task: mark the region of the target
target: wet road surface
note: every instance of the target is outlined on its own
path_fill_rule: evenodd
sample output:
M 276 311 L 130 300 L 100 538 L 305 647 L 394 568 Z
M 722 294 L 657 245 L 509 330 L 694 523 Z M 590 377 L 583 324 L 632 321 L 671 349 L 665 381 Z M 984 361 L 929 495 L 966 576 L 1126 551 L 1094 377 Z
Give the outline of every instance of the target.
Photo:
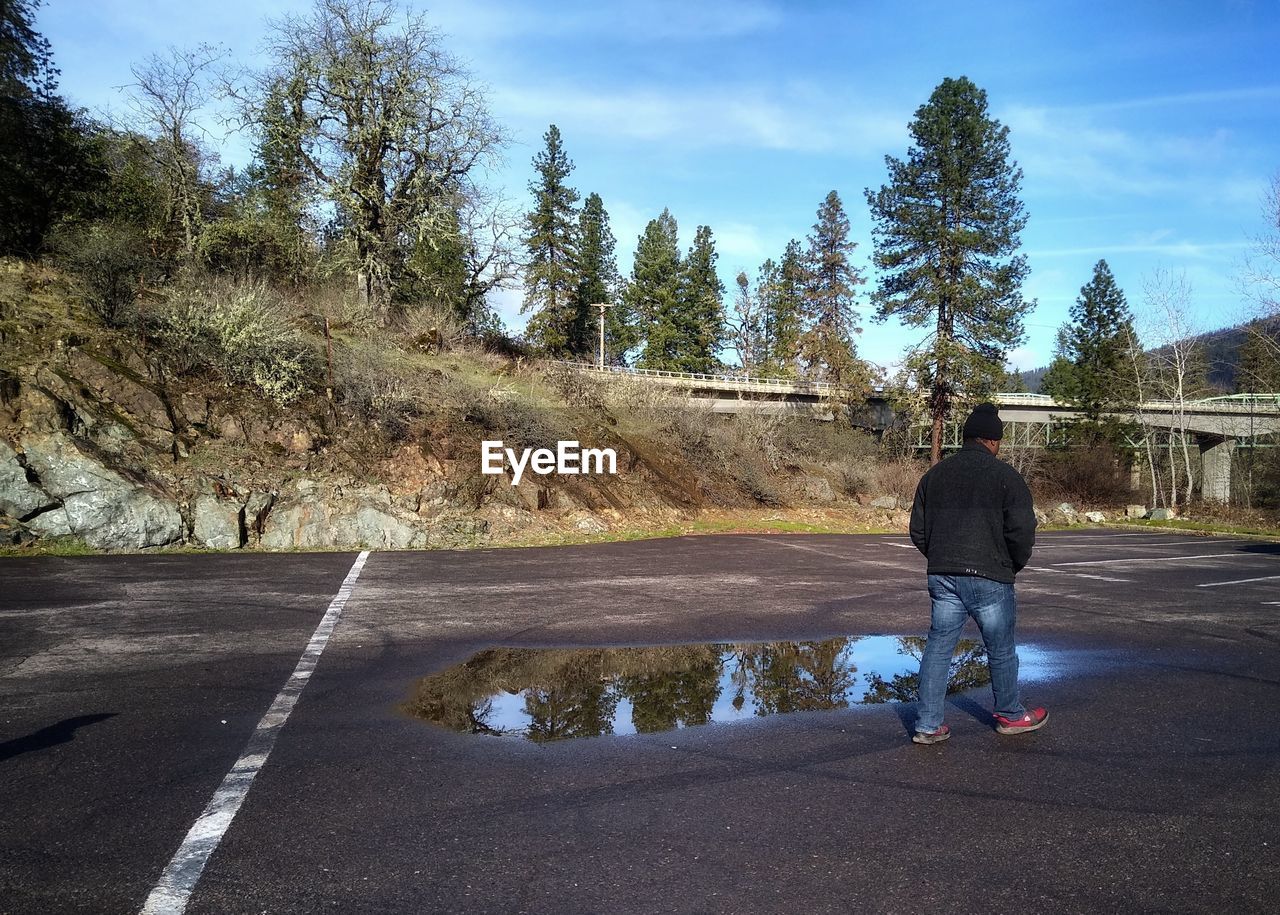
M 1001 738 L 992 730 L 985 686 L 950 697 L 951 741 L 923 748 L 908 741 L 914 706 L 900 702 L 761 717 L 757 720 L 550 743 L 504 740 L 435 727 L 401 711 L 420 679 L 490 649 L 769 642 L 869 635 L 920 636 L 928 624 L 922 560 L 903 538 L 884 536 L 718 536 L 569 548 L 371 554 L 317 666 L 191 896 L 187 912 L 400 912 L 1271 911 L 1280 858 L 1280 545 L 1143 532 L 1080 531 L 1043 534 L 1031 567 L 1019 577 L 1020 639 L 1054 655 L 1064 674 L 1026 684 L 1027 699 L 1051 708 L 1051 722 L 1037 734 Z M 0 563 L 0 912 L 137 912 L 286 682 L 356 558 L 354 554 L 20 558 Z

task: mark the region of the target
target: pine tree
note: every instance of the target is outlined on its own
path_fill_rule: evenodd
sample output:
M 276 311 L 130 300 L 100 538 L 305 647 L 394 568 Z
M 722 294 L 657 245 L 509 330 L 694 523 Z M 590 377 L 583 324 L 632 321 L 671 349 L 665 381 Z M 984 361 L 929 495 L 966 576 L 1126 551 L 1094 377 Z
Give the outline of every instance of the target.
M 1042 390 L 1061 402 L 1073 404 L 1090 422 L 1098 422 L 1105 413 L 1122 412 L 1132 406 L 1133 399 L 1127 379 L 1127 342 L 1133 337 L 1133 318 L 1126 300 L 1105 260 L 1101 260 L 1095 265 L 1091 281 L 1081 288 L 1080 295 L 1071 309 L 1070 322 L 1061 329 L 1058 338 L 1057 357 L 1042 383 Z
M 576 206 L 578 193 L 564 183 L 574 166 L 563 150 L 559 129 L 553 123 L 544 136 L 546 147 L 534 157 L 533 164 L 538 176 L 528 185 L 534 197 L 534 207 L 527 215 L 525 297 L 522 312 L 533 312 L 528 324 L 528 336 L 547 352 L 559 355 L 581 356 L 587 352 L 587 313 L 576 295 L 579 246 Z
M 794 239 L 788 242 L 780 262 L 776 264 L 770 258 L 760 267 L 757 283 L 763 329 L 763 357 L 761 373 L 778 377 L 795 377 L 799 348 L 799 341 L 803 328 L 804 290 L 807 276 L 799 242 Z
M 1027 218 L 1018 196 L 1022 172 L 1011 160 L 1007 128 L 988 115 L 986 94 L 967 78 L 945 79 L 917 111 L 909 128 L 914 142 L 905 161 L 886 156 L 890 183 L 865 194 L 874 219 L 875 265 L 880 271 L 879 287 L 873 296 L 879 322 L 895 316 L 913 328 L 932 325 L 933 331 L 906 361 L 919 386 L 927 386 L 932 420 L 932 459 L 940 460 L 943 428 L 956 394 L 979 396 L 989 392 L 1003 376 L 1006 353 L 1025 339 L 1022 316 L 1033 306 L 1022 297 L 1021 284 L 1028 271 L 1026 257 L 1016 254 Z
M 614 306 L 605 310 L 605 344 L 606 362 L 615 365 L 625 365 L 627 353 L 637 345 L 638 339 L 634 316 L 627 303 L 618 300 L 621 281 L 617 270 L 615 252 L 616 242 L 610 228 L 608 214 L 599 195 L 593 192 L 585 200 L 579 216 L 578 231 L 580 242 L 577 285 L 574 295 L 575 311 L 588 315 L 587 339 L 582 351 L 589 352 L 599 349 L 595 329 L 598 318 L 591 306 L 600 302 Z
M 677 316 L 681 306 L 681 262 L 678 244 L 678 227 L 670 212 L 666 208 L 658 218 L 650 221 L 638 241 L 631 278 L 622 300 L 639 319 L 643 328 L 644 344 L 637 365 L 643 368 L 672 369 L 677 367 L 680 332 Z
M 711 229 L 706 226 L 699 226 L 696 231 L 694 241 L 683 263 L 680 297 L 682 305 L 676 315 L 679 334 L 676 355 L 676 369 L 691 372 L 711 372 L 718 362 L 716 352 L 724 338 L 723 296 L 725 289 L 716 271 L 717 254 Z
M 808 240 L 808 248 L 805 255 L 804 314 L 806 329 L 799 339 L 799 355 L 808 377 L 854 387 L 864 387 L 871 378 L 866 366 L 857 356 L 852 334 L 859 332 L 854 311 L 855 287 L 866 282 L 848 259 L 857 244 L 849 240 L 850 224 L 838 194 L 833 189 L 818 209 L 818 219 Z

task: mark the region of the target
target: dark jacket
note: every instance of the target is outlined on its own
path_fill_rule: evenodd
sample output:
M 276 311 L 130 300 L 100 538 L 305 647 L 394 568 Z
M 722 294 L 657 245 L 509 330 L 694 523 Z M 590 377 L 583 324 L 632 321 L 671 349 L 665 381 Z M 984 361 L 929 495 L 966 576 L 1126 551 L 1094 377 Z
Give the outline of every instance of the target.
M 1031 493 L 1016 469 L 992 455 L 980 444 L 973 442 L 927 471 L 917 486 L 910 522 L 910 539 L 928 560 L 928 574 L 978 576 L 1010 584 L 1031 558 L 1036 524 Z

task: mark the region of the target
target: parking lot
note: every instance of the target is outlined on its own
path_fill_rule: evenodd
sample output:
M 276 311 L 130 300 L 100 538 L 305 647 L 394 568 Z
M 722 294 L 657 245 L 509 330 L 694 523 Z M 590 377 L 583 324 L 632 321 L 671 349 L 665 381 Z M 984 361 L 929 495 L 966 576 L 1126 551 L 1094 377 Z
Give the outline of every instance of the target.
M 869 635 L 920 636 L 928 626 L 923 560 L 903 537 L 727 535 L 575 547 L 368 554 L 307 554 L 179 555 L 8 559 L 0 565 L 0 912 L 139 912 L 148 902 L 199 912 L 383 912 L 1272 911 L 1280 841 L 1280 545 L 1250 539 L 1082 529 L 1044 534 L 1018 584 L 1020 641 L 1052 660 L 1050 672 L 1026 683 L 1027 697 L 1053 714 L 1043 731 L 1010 739 L 993 733 L 985 687 L 954 694 L 948 713 L 953 739 L 929 748 L 909 743 L 913 705 L 897 702 L 744 717 L 740 722 L 543 743 L 447 730 L 404 713 L 416 682 L 487 649 L 756 643 Z

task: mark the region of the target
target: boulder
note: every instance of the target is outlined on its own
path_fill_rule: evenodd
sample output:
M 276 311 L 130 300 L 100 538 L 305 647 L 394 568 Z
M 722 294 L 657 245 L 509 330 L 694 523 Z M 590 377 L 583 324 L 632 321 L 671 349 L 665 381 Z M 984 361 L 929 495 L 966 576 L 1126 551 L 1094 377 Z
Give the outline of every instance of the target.
M 1090 523 L 1100 524 L 1106 521 L 1106 517 L 1102 512 L 1096 511 L 1090 511 L 1083 514 L 1085 519 L 1085 520 Z
M 825 503 L 836 501 L 837 496 L 835 490 L 830 481 L 826 477 L 818 475 L 810 475 L 802 478 L 800 482 L 801 493 L 806 500 Z
M 26 525 L 19 521 L 4 518 L 0 516 L 0 545 L 11 546 L 17 546 L 29 543 L 36 539 L 36 534 Z
M 591 534 L 601 534 L 609 531 L 609 526 L 604 522 L 595 516 L 587 515 L 576 520 L 574 524 L 575 528 L 580 532 Z
M 1164 508 L 1156 508 L 1147 513 L 1146 517 L 1151 520 L 1173 520 L 1176 516 L 1172 509 Z
M 243 505 L 223 500 L 211 494 L 197 496 L 192 507 L 192 532 L 194 540 L 200 545 L 212 549 L 237 549 L 245 544 L 244 530 L 245 512 Z
M 1126 507 L 1126 518 L 1131 519 L 1141 519 L 1146 517 L 1147 509 L 1145 505 L 1131 504 Z
M 1053 508 L 1053 518 L 1060 519 L 1068 523 L 1076 523 L 1078 519 L 1078 513 L 1072 504 L 1063 502 Z
M 99 549 L 138 549 L 175 543 L 182 539 L 183 522 L 175 501 L 142 481 L 127 479 L 85 451 L 65 432 L 25 437 L 21 443 L 27 468 L 34 474 L 41 489 L 60 502 L 63 507 L 37 516 L 42 524 L 29 526 L 44 533 L 62 532 L 80 537 L 90 546 Z
M 17 455 L 4 441 L 0 440 L 0 513 L 15 519 L 23 519 L 38 512 L 54 507 L 58 501 L 29 480 L 26 469 L 19 460 Z
M 896 510 L 899 506 L 899 501 L 897 497 L 893 496 L 881 496 L 871 500 L 870 505 L 875 508 L 892 510 Z
M 384 489 L 363 487 L 324 493 L 314 481 L 303 480 L 295 484 L 296 495 L 284 496 L 272 505 L 261 525 L 261 545 L 268 549 L 366 548 L 385 549 L 408 549 L 426 547 L 428 535 L 411 516 L 403 516 L 392 506 L 390 496 Z

